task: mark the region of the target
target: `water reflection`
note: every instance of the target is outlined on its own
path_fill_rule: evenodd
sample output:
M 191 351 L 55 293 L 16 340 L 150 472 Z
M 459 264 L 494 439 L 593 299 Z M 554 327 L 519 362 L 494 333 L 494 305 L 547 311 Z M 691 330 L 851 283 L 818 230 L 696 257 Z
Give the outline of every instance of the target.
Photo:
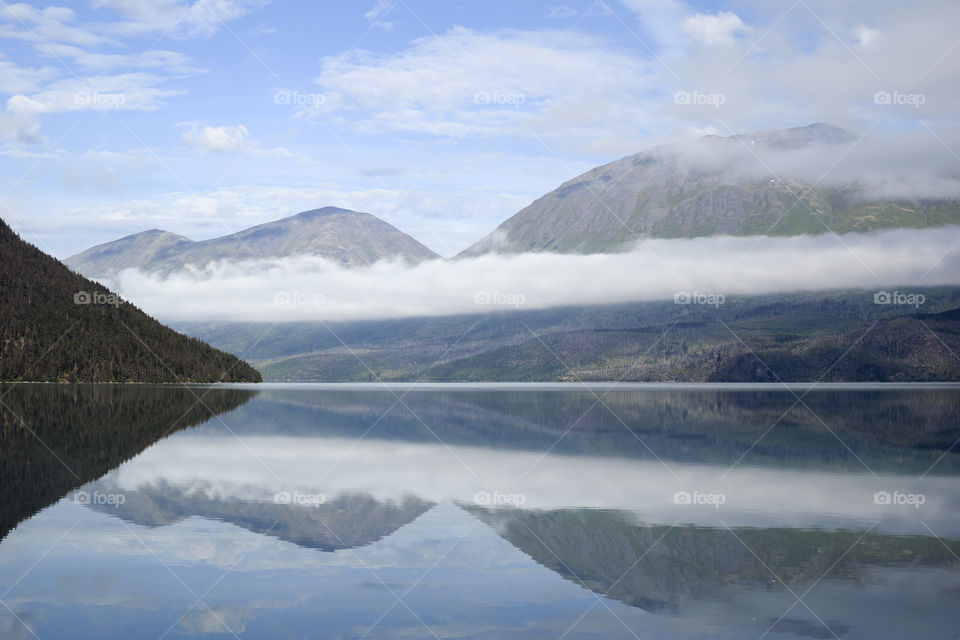
M 230 523 L 256 533 L 270 535 L 303 547 L 329 551 L 366 545 L 376 541 L 419 517 L 434 505 L 410 494 L 400 501 L 379 501 L 367 494 L 343 493 L 328 501 L 323 494 L 275 493 L 273 502 L 263 502 L 224 497 L 210 497 L 204 492 L 188 492 L 164 479 L 153 485 L 124 490 L 110 481 L 89 484 L 73 495 L 74 499 L 85 496 L 118 496 L 113 500 L 84 499 L 80 502 L 106 515 L 118 517 L 130 523 L 150 527 L 170 525 L 194 516 Z M 296 500 L 299 495 L 317 496 L 316 500 Z
M 594 387 L 572 385 L 529 385 L 519 389 L 502 385 L 424 386 L 397 385 L 385 390 L 382 385 L 304 385 L 302 389 L 270 384 L 257 400 L 233 416 L 233 428 L 239 433 L 289 435 L 323 435 L 448 444 L 512 450 L 544 451 L 721 464 L 767 465 L 847 471 L 952 474 L 960 473 L 960 455 L 952 448 L 960 437 L 960 389 L 955 385 L 818 386 L 815 390 L 743 385 L 738 388 L 673 385 Z
M 636 520 L 636 514 L 603 510 L 570 510 L 536 511 L 471 508 L 472 512 L 530 557 L 566 578 L 593 591 L 652 612 L 709 619 L 713 623 L 739 626 L 761 632 L 774 631 L 809 637 L 834 638 L 873 629 L 878 635 L 893 633 L 895 637 L 947 637 L 956 630 L 957 612 L 946 604 L 957 601 L 960 541 L 941 540 L 928 535 L 901 537 L 874 533 L 872 526 L 863 531 L 833 531 L 785 528 L 717 528 L 694 526 L 651 526 Z M 903 613 L 925 611 L 922 622 Z M 797 599 L 816 588 L 806 603 Z M 938 609 L 929 605 L 940 600 L 945 606 Z
M 549 637 L 756 638 L 954 638 L 960 619 L 960 486 L 956 481 L 957 389 L 916 389 L 813 392 L 799 406 L 790 392 L 694 390 L 614 391 L 601 398 L 586 390 L 428 390 L 400 391 L 282 387 L 222 398 L 237 408 L 158 442 L 79 488 L 64 481 L 63 500 L 22 524 L 0 545 L 0 585 L 11 585 L 0 610 L 2 637 L 393 637 L 534 638 Z M 110 424 L 163 424 L 135 412 L 162 404 L 169 387 L 151 400 L 135 394 L 126 410 L 122 391 L 74 403 L 115 417 Z M 70 415 L 70 404 L 57 400 L 60 414 Z
M 164 385 L 66 385 L 0 384 L 0 525 L 1 540 L 18 522 L 57 500 L 70 490 L 103 474 L 168 434 L 207 421 L 213 416 L 235 409 L 253 397 L 254 391 L 194 385 L 190 388 Z

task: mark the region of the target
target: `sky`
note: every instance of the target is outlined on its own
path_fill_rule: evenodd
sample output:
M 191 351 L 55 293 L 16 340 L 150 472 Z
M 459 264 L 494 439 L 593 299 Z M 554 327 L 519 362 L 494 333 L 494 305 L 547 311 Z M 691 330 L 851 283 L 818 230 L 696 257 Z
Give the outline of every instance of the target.
M 960 110 L 960 4 L 949 1 L 818 1 L 551 0 L 544 2 L 373 0 L 358 2 L 239 0 L 62 0 L 52 3 L 0 3 L 0 216 L 27 240 L 59 258 L 131 233 L 159 227 L 200 241 L 312 208 L 335 205 L 376 214 L 447 257 L 465 248 L 536 198 L 585 170 L 658 144 L 825 121 L 874 138 L 910 135 L 960 165 L 956 115 Z

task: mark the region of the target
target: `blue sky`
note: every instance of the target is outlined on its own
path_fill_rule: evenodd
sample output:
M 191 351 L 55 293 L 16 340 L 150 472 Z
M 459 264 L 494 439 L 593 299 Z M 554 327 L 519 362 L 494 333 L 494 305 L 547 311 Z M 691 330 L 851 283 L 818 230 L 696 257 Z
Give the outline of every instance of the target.
M 31 242 L 60 257 L 141 229 L 162 228 L 201 240 L 311 208 L 333 204 L 377 214 L 446 256 L 463 249 L 538 196 L 592 167 L 670 140 L 828 121 L 873 136 L 908 130 L 957 160 L 955 136 L 960 60 L 960 8 L 949 2 L 725 2 L 684 3 L 679 0 L 507 2 L 437 2 L 372 0 L 351 3 L 248 0 L 62 0 L 54 3 L 0 4 L 0 216 Z M 876 101 L 876 92 L 892 94 L 892 104 Z

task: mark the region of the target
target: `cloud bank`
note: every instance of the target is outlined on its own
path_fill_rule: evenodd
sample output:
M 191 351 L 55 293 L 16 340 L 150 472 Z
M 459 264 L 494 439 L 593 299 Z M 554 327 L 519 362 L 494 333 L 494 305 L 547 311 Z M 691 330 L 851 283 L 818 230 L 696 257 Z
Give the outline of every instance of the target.
M 860 196 L 867 201 L 889 199 L 960 199 L 960 168 L 951 147 L 960 147 L 960 141 L 955 132 L 938 139 L 926 132 L 906 132 L 893 135 L 874 135 L 871 129 L 862 134 L 851 132 L 850 142 L 832 143 L 812 138 L 795 148 L 764 143 L 764 132 L 727 137 L 711 137 L 648 149 L 644 154 L 662 160 L 674 161 L 687 171 L 717 172 L 731 180 L 779 179 L 801 181 L 815 187 L 860 187 Z
M 862 288 L 870 290 L 941 285 L 960 285 L 960 226 L 920 230 L 898 230 L 861 234 L 784 237 L 720 237 L 685 240 L 648 240 L 637 243 L 630 251 L 614 254 L 574 255 L 538 253 L 511 255 L 492 254 L 453 261 L 435 260 L 413 266 L 397 261 L 382 261 L 368 267 L 349 269 L 322 258 L 304 255 L 281 259 L 212 263 L 202 268 L 189 268 L 165 277 L 130 269 L 105 282 L 139 307 L 164 321 L 332 321 L 444 315 L 564 306 L 672 299 L 679 292 L 729 296 L 843 288 Z

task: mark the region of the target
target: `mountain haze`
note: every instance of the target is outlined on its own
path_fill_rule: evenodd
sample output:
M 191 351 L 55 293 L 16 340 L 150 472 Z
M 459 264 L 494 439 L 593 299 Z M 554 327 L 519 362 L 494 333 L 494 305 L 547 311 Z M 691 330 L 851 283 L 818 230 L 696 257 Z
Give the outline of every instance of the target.
M 349 266 L 365 266 L 382 259 L 398 256 L 411 263 L 438 258 L 437 254 L 410 236 L 372 215 L 334 207 L 324 207 L 249 228 L 226 236 L 195 242 L 183 236 L 156 229 L 135 234 L 93 247 L 66 259 L 65 263 L 76 271 L 90 277 L 102 277 L 129 268 L 168 273 L 188 265 L 203 266 L 213 261 L 274 258 L 298 255 L 312 255 L 327 258 Z
M 844 290 L 732 297 L 720 306 L 678 304 L 670 300 L 619 304 L 527 309 L 467 315 L 321 323 L 292 321 L 277 331 L 268 323 L 219 322 L 178 324 L 179 329 L 231 353 L 244 354 L 268 381 L 291 382 L 391 381 L 452 382 L 590 382 L 613 381 L 658 382 L 861 382 L 954 381 L 960 378 L 960 287 L 918 288 L 927 298 L 922 310 L 910 306 L 875 304 L 872 290 Z
M 786 158 L 836 147 L 835 158 L 843 145 L 852 145 L 858 137 L 838 127 L 818 122 L 808 126 L 723 137 L 708 135 L 692 145 L 668 145 L 656 147 L 593 169 L 559 186 L 501 224 L 497 229 L 459 255 L 468 256 L 492 252 L 547 251 L 565 253 L 592 253 L 617 251 L 632 241 L 644 238 L 684 238 L 719 235 L 790 235 L 855 232 L 884 228 L 936 226 L 960 222 L 960 200 L 880 200 L 870 197 L 871 189 L 858 180 L 831 185 L 773 173 L 766 161 L 770 157 Z

